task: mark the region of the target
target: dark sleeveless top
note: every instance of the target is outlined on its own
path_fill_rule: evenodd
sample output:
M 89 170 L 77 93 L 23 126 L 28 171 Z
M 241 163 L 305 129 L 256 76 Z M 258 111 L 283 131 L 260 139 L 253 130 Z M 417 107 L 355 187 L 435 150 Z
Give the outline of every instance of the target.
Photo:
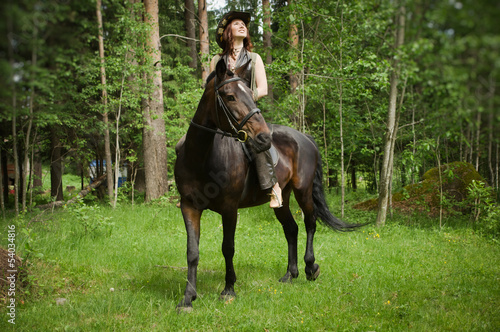
M 245 49 L 242 49 L 236 61 L 235 70 L 241 67 L 250 61 L 245 71 L 242 73 L 240 75 L 246 85 L 255 92 L 256 88 L 255 77 L 255 69 L 256 53 L 249 52 Z M 227 54 L 223 58 L 227 65 L 228 63 Z

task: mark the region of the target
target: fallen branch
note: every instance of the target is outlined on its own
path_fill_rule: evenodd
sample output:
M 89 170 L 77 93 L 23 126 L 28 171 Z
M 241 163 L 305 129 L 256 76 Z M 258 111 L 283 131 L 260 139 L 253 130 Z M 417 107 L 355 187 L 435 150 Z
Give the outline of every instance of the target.
M 88 194 L 94 189 L 98 187 L 102 184 L 106 178 L 106 174 L 103 174 L 93 182 L 82 190 L 74 197 L 66 202 L 64 201 L 57 201 L 42 205 L 37 206 L 38 209 L 46 209 L 58 207 L 75 203 L 78 200 L 84 197 Z

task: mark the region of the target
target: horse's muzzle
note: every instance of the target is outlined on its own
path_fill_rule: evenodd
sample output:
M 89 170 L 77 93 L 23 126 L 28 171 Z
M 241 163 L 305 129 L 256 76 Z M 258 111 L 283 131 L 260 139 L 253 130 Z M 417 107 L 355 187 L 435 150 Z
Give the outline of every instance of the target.
M 252 139 L 250 137 L 248 140 L 249 143 L 255 152 L 258 153 L 268 150 L 271 146 L 271 138 L 270 134 L 266 133 L 260 133 Z

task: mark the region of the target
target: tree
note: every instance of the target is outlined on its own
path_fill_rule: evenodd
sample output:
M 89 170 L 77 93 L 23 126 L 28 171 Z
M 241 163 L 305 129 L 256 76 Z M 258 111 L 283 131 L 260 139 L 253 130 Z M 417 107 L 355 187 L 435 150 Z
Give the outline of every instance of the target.
M 378 211 L 376 222 L 377 226 L 384 226 L 386 219 L 391 185 L 393 170 L 393 158 L 398 125 L 396 112 L 397 106 L 399 71 L 399 64 L 396 59 L 393 65 L 393 69 L 391 75 L 390 85 L 389 106 L 387 115 L 385 145 L 381 172 Z M 395 44 L 396 51 L 401 48 L 404 42 L 405 16 L 405 5 L 400 5 L 396 20 L 398 23 Z
M 195 70 L 197 69 L 197 65 L 198 63 L 197 59 L 198 55 L 196 43 L 196 26 L 195 13 L 194 0 L 185 0 L 185 11 L 184 9 L 186 35 L 188 38 L 187 43 L 189 50 L 189 56 L 191 57 L 191 61 L 189 63 L 189 67 Z
M 208 25 L 208 16 L 207 9 L 206 0 L 198 0 L 198 13 L 200 22 L 199 29 L 200 45 L 201 67 L 201 73 L 202 81 L 205 82 L 209 74 L 209 61 L 210 63 L 209 54 L 210 56 L 209 48 Z
M 266 56 L 265 59 L 265 65 L 272 65 L 272 56 L 271 49 L 272 51 L 271 28 L 271 15 L 270 0 L 263 0 L 262 5 L 264 18 L 263 19 L 263 27 L 264 31 L 263 36 L 263 44 L 265 51 Z M 273 98 L 272 85 L 268 83 L 268 97 L 272 104 Z
M 143 142 L 144 164 L 146 180 L 146 200 L 149 201 L 160 197 L 168 191 L 167 151 L 166 147 L 165 124 L 164 118 L 162 81 L 161 66 L 161 59 L 158 18 L 158 0 L 144 0 L 145 14 L 145 22 L 150 25 L 150 32 L 147 44 L 149 55 L 151 59 L 152 73 L 147 73 L 148 79 L 152 84 L 152 90 L 148 98 L 144 101 L 143 108 L 144 125 L 143 134 Z
M 104 58 L 104 34 L 101 10 L 101 0 L 97 0 L 96 5 L 96 12 L 98 24 L 98 33 L 100 65 L 100 75 L 102 87 L 103 118 L 104 126 L 104 146 L 105 150 L 106 172 L 108 197 L 110 202 L 113 200 L 113 170 L 111 156 L 108 111 L 108 101 L 106 83 L 105 56 Z

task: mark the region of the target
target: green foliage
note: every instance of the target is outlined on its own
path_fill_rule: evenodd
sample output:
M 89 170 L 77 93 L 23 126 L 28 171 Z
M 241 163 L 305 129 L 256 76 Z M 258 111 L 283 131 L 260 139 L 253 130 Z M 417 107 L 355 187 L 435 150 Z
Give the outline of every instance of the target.
M 66 207 L 70 214 L 72 218 L 73 222 L 80 226 L 84 236 L 89 235 L 93 235 L 103 233 L 108 236 L 111 235 L 112 230 L 115 223 L 110 221 L 110 220 L 114 219 L 110 216 L 108 217 L 102 216 L 100 212 L 101 208 L 96 205 L 89 205 L 85 204 L 81 199 L 75 203 Z
M 272 50 L 263 49 L 261 28 L 262 10 L 258 1 L 227 1 L 227 6 L 209 13 L 210 57 L 220 50 L 214 40 L 214 27 L 222 12 L 228 9 L 249 10 L 255 17 L 250 28 L 255 49 L 263 57 L 270 50 L 274 62 L 265 68 L 273 91 L 273 100 L 264 98 L 258 103 L 267 121 L 298 127 L 303 110 L 305 131 L 316 139 L 333 178 L 339 175 L 341 152 L 339 119 L 342 104 L 345 167 L 367 178 L 371 192 L 376 192 L 383 147 L 388 101 L 389 80 L 394 58 L 399 61 L 400 78 L 398 104 L 399 126 L 394 169 L 393 188 L 398 189 L 416 181 L 428 170 L 436 166 L 436 155 L 442 162 L 465 161 L 479 165 L 479 173 L 495 187 L 489 166 L 494 163 L 500 138 L 495 130 L 500 124 L 500 118 L 495 112 L 498 107 L 498 89 L 493 89 L 500 76 L 500 41 L 496 22 L 500 9 L 487 0 L 442 1 L 429 5 L 417 0 L 405 1 L 406 12 L 405 45 L 398 50 L 394 49 L 395 13 L 397 1 L 332 1 L 304 0 L 289 2 L 278 0 L 272 2 Z M 76 165 L 72 169 L 87 169 L 89 161 L 103 157 L 103 129 L 101 118 L 103 111 L 109 112 L 112 147 L 114 151 L 117 110 L 122 109 L 119 125 L 121 158 L 135 157 L 134 166 L 142 167 L 142 107 L 150 87 L 146 78 L 153 67 L 145 44 L 148 27 L 142 22 L 143 4 L 111 0 L 103 2 L 103 12 L 108 103 L 107 110 L 102 106 L 95 1 L 54 1 L 20 0 L 1 3 L 2 35 L 13 38 L 0 40 L 0 75 L 6 78 L 0 82 L 0 121 L 4 140 L 2 147 L 12 159 L 10 120 L 13 114 L 13 97 L 16 96 L 19 146 L 23 146 L 29 119 L 29 101 L 34 91 L 33 129 L 29 144 L 37 148 L 44 161 L 50 161 L 52 154 L 50 140 L 57 134 L 64 149 L 64 163 Z M 189 69 L 188 47 L 181 37 L 185 35 L 184 8 L 180 1 L 167 0 L 159 3 L 159 18 L 161 45 L 169 178 L 175 162 L 174 146 L 186 131 L 203 92 L 198 70 Z M 292 24 L 298 28 L 299 44 L 295 50 L 290 47 L 289 34 Z M 291 74 L 299 75 L 299 85 L 295 94 L 290 93 Z M 487 159 L 491 142 L 493 160 Z M 35 50 L 38 56 L 36 64 L 31 60 Z M 13 46 L 11 56 L 8 45 Z
M 483 181 L 473 180 L 467 188 L 469 201 L 472 206 L 472 212 L 471 217 L 474 222 L 480 225 L 481 229 L 488 235 L 495 239 L 497 242 L 500 235 L 500 207 L 495 200 L 495 195 L 493 189 L 485 184 Z
M 236 286 L 237 297 L 231 302 L 220 301 L 219 294 L 224 286 L 224 262 L 220 249 L 222 234 L 220 216 L 208 210 L 203 216 L 201 233 L 198 295 L 192 314 L 178 314 L 175 307 L 182 297 L 185 284 L 185 231 L 180 210 L 173 205 L 148 204 L 135 206 L 123 205 L 118 209 L 96 206 L 93 212 L 106 218 L 113 217 L 113 232 L 107 236 L 82 236 L 82 226 L 74 220 L 74 213 L 68 209 L 40 216 L 30 226 L 37 235 L 32 245 L 44 255 L 40 258 L 31 257 L 29 267 L 29 293 L 20 295 L 17 309 L 16 330 L 63 330 L 185 330 L 186 326 L 195 330 L 241 331 L 250 330 L 372 330 L 397 331 L 410 329 L 419 331 L 454 330 L 496 330 L 500 323 L 497 313 L 500 302 L 500 289 L 497 281 L 499 246 L 464 228 L 447 226 L 441 231 L 423 216 L 410 217 L 397 215 L 382 229 L 368 227 L 353 233 L 335 233 L 319 225 L 315 238 L 316 261 L 321 267 L 321 274 L 315 282 L 308 282 L 303 274 L 304 262 L 299 260 L 300 275 L 291 285 L 277 282 L 286 271 L 287 247 L 282 229 L 271 210 L 265 206 L 240 211 L 236 240 L 235 268 L 238 279 Z M 376 219 L 373 213 L 347 209 L 347 221 L 370 221 Z M 305 251 L 305 230 L 298 207 L 295 202 L 293 212 L 299 226 L 299 252 Z M 338 209 L 340 197 L 331 196 L 329 200 L 334 211 Z M 56 298 L 66 298 L 65 305 L 56 305 Z M 7 330 L 7 320 L 0 320 L 0 329 Z M 3 230 L 10 221 L 0 221 Z M 2 316 L 6 309 L 3 305 L 0 309 Z M 19 233 L 19 241 L 23 241 L 24 235 Z

